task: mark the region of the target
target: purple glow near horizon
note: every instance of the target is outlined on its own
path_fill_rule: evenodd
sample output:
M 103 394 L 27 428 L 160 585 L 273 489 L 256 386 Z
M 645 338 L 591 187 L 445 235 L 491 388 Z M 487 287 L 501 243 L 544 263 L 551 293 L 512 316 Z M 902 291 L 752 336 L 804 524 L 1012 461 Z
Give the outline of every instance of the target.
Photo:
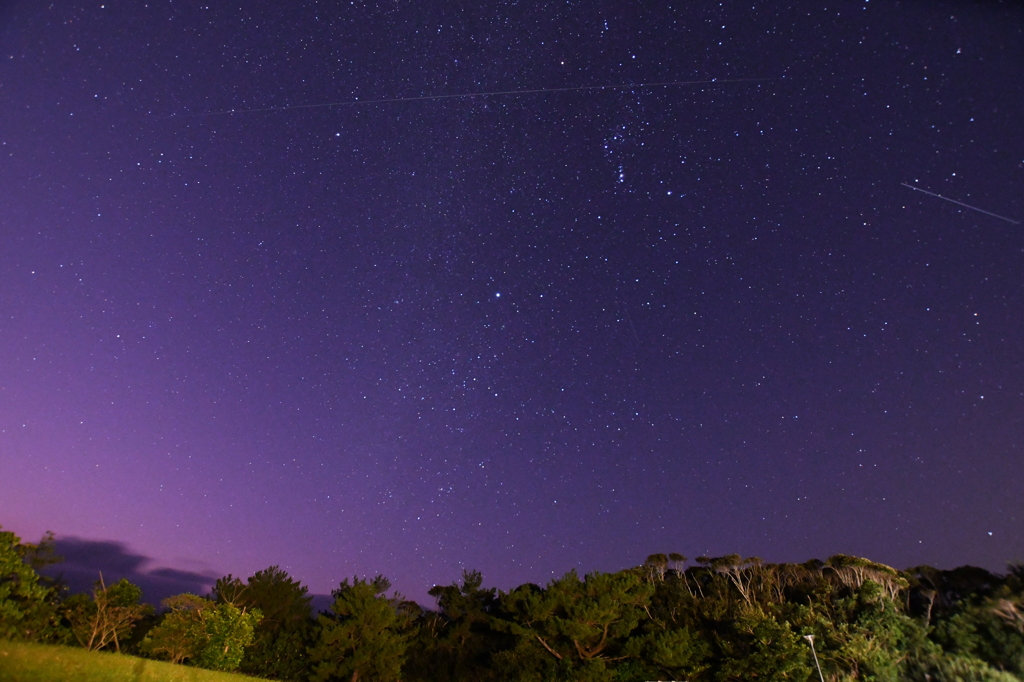
M 838 3 L 674 10 L 667 7 L 408 4 L 185 6 L 169 2 L 42 5 L 21 1 L 0 7 L 0 522 L 32 541 L 44 532 L 121 544 L 154 564 L 206 575 L 247 575 L 275 563 L 321 594 L 347 576 L 383 574 L 411 598 L 472 568 L 502 589 L 579 570 L 621 570 L 656 552 L 758 555 L 772 562 L 855 553 L 896 566 L 976 564 L 995 570 L 1024 557 L 1024 346 L 1024 234 L 1020 227 L 910 190 L 902 182 L 1017 220 L 1024 218 L 1023 7 L 1012 3 Z M 202 112 L 482 92 L 711 79 L 766 78 L 760 82 L 454 98 L 206 116 Z

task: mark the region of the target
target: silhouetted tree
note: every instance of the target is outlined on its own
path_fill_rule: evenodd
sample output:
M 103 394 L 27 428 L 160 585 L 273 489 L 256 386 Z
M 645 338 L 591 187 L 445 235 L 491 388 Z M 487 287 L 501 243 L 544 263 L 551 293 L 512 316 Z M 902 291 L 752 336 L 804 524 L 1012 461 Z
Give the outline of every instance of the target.
M 388 682 L 399 680 L 411 634 L 410 629 L 415 618 L 397 595 L 388 600 L 384 595 L 391 584 L 384 577 L 378 576 L 370 583 L 355 577 L 351 585 L 346 578 L 332 594 L 334 602 L 331 608 L 332 613 L 319 616 L 320 640 L 310 651 L 312 666 L 312 679 L 316 682 L 327 682 L 337 680 Z
M 230 603 L 241 608 L 259 609 L 263 617 L 255 629 L 253 643 L 247 647 L 239 668 L 243 672 L 284 680 L 302 679 L 309 665 L 308 649 L 314 642 L 315 621 L 312 616 L 311 599 L 306 588 L 277 566 L 272 566 L 254 574 L 244 583 L 239 579 L 229 575 L 217 581 L 213 591 L 214 599 L 219 602 Z
M 153 611 L 151 605 L 139 603 L 142 593 L 140 588 L 123 578 L 107 588 L 101 572 L 94 588 L 91 599 L 85 594 L 74 595 L 64 602 L 63 609 L 64 615 L 70 623 L 72 632 L 81 646 L 90 650 L 102 649 L 112 643 L 116 651 L 121 652 L 121 642 L 129 637 L 137 622 Z
M 41 565 L 39 557 L 45 557 L 52 550 L 52 534 L 47 534 L 38 545 L 23 543 L 15 533 L 0 530 L 0 638 L 36 641 L 53 640 L 60 625 L 55 612 L 55 591 L 42 580 L 35 569 Z
M 263 619 L 259 609 L 249 609 L 225 602 L 217 603 L 212 600 L 186 593 L 165 599 L 162 604 L 170 610 L 160 624 L 153 628 L 140 647 L 149 654 L 165 656 L 177 664 L 186 660 L 197 666 L 213 670 L 232 671 L 237 669 L 243 657 L 245 648 L 253 642 L 255 626 Z
M 501 606 L 506 615 L 501 625 L 518 638 L 515 649 L 496 655 L 508 672 L 521 664 L 544 678 L 612 680 L 614 664 L 637 654 L 635 649 L 628 646 L 630 637 L 639 633 L 638 626 L 647 613 L 654 587 L 631 570 L 614 574 L 590 573 L 581 581 L 574 570 L 540 590 L 528 585 L 501 597 Z

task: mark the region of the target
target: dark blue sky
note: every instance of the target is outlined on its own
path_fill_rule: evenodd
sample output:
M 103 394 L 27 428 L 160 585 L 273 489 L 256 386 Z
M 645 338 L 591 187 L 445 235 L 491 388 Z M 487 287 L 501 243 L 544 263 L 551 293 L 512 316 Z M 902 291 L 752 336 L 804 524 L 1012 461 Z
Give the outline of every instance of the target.
M 774 562 L 853 553 L 900 567 L 973 563 L 997 570 L 1024 557 L 1024 294 L 1024 145 L 1024 6 L 1017 2 L 656 3 L 443 3 L 244 3 L 242 8 L 178 2 L 4 3 L 0 16 L 0 523 L 32 540 L 43 531 L 116 545 L 178 571 L 247 574 L 276 563 L 322 594 L 346 576 L 382 573 L 415 599 L 473 567 L 501 589 L 579 570 L 618 570 L 657 552 L 757 555 Z M 1001 216 L 996 217 L 901 186 L 902 182 Z

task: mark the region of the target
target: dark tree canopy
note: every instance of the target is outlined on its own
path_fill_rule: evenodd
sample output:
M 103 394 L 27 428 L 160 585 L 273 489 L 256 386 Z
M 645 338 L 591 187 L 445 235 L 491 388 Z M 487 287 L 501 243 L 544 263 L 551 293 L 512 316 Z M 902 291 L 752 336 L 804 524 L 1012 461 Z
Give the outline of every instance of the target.
M 228 575 L 218 580 L 209 598 L 186 593 L 164 600 L 166 610 L 155 617 L 139 605 L 140 589 L 126 580 L 99 581 L 92 594 L 64 596 L 59 584 L 40 580 L 34 568 L 52 560 L 46 541 L 31 546 L 10 533 L 0 531 L 0 636 L 126 651 L 214 669 L 242 671 L 270 679 L 306 681 L 513 682 L 637 682 L 656 679 L 701 682 L 744 682 L 748 680 L 903 682 L 1011 682 L 1024 680 L 1024 569 L 1014 564 L 1005 576 L 967 565 L 950 571 L 922 565 L 903 571 L 860 557 L 836 555 L 823 560 L 776 564 L 738 554 L 698 558 L 691 566 L 681 553 L 652 553 L 641 565 L 614 573 L 592 572 L 581 578 L 574 570 L 544 585 L 524 584 L 505 593 L 485 586 L 481 572 L 464 570 L 461 582 L 430 589 L 436 608 L 427 610 L 392 593 L 386 577 L 344 579 L 334 592 L 331 610 L 314 619 L 307 588 L 274 565 L 244 580 Z M 128 636 L 141 622 L 140 635 Z

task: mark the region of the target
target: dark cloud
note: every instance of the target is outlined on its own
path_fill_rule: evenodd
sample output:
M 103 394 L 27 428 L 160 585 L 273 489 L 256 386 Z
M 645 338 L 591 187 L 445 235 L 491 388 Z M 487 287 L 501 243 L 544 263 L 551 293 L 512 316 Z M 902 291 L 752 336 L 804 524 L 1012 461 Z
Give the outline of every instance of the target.
M 56 553 L 64 558 L 64 562 L 48 567 L 43 572 L 51 576 L 61 578 L 66 582 L 71 593 L 90 592 L 101 571 L 107 584 L 125 578 L 142 588 L 144 602 L 157 604 L 166 597 L 185 592 L 206 594 L 219 576 L 212 573 L 201 573 L 166 567 L 148 568 L 153 560 L 143 555 L 131 552 L 123 543 L 108 541 L 98 541 L 66 536 L 55 542 Z

